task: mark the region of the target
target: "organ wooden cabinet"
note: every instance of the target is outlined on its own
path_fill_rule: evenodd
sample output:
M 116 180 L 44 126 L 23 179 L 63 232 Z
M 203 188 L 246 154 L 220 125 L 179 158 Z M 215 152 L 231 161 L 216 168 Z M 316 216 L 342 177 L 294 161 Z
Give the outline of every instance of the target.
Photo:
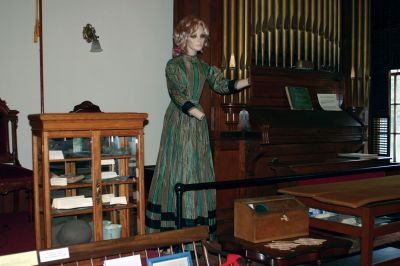
M 390 164 L 390 158 L 385 157 L 371 158 L 345 158 L 338 155 L 344 153 L 358 153 L 364 151 L 364 146 L 366 142 L 366 128 L 361 119 L 353 112 L 341 110 L 337 111 L 329 111 L 323 110 L 318 101 L 318 94 L 333 94 L 341 100 L 343 93 L 343 78 L 341 74 L 334 73 L 300 70 L 284 70 L 253 66 L 251 74 L 251 87 L 247 89 L 248 97 L 246 104 L 238 104 L 233 102 L 215 101 L 214 113 L 215 117 L 210 120 L 216 123 L 210 127 L 215 129 L 212 135 L 216 180 L 221 181 L 308 174 L 339 171 L 347 171 L 360 168 L 384 166 Z M 235 199 L 258 197 L 276 194 L 277 185 L 244 188 L 217 190 L 217 230 L 220 235 L 233 231 L 233 203 Z M 314 110 L 291 110 L 285 90 L 285 86 L 303 87 L 308 89 Z M 244 130 L 239 129 L 239 118 L 242 111 L 248 111 L 250 127 Z
M 122 237 L 128 237 L 135 234 L 144 234 L 145 222 L 144 165 L 144 127 L 147 117 L 146 113 L 62 113 L 34 114 L 28 116 L 32 130 L 34 182 L 34 211 L 36 242 L 36 248 L 50 248 L 68 244 L 81 238 L 79 241 L 96 241 Z M 65 227 L 74 223 L 77 232 L 83 232 L 79 236 L 67 231 Z M 113 228 L 113 234 L 108 234 L 108 228 Z

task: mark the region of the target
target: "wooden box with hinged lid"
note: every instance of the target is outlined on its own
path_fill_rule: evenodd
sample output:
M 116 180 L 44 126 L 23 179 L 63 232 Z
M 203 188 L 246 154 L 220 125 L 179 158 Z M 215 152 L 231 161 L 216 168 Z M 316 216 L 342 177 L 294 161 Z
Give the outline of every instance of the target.
M 281 196 L 274 196 L 257 198 L 237 199 L 234 204 L 234 236 L 255 243 L 300 236 L 308 235 L 309 231 L 309 223 L 308 208 L 294 197 L 285 195 Z

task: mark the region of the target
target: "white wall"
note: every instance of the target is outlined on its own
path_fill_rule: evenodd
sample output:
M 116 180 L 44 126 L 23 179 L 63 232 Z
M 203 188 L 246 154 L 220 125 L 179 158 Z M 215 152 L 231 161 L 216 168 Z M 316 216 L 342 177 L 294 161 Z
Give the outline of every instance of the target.
M 164 74 L 165 63 L 171 57 L 173 17 L 173 0 L 43 0 L 44 101 L 45 113 L 58 112 L 68 112 L 76 105 L 85 100 L 89 100 L 98 105 L 106 112 L 145 112 L 149 114 L 149 123 L 145 128 L 145 165 L 155 164 L 161 132 L 164 112 L 169 101 Z M 0 0 L 0 98 L 5 99 L 10 108 L 19 110 L 18 142 L 21 163 L 27 167 L 32 167 L 31 150 L 31 135 L 27 114 L 40 113 L 39 47 L 39 43 L 33 43 L 33 33 L 35 17 L 35 1 L 17 0 Z M 103 49 L 102 53 L 89 53 L 90 45 L 82 37 L 82 29 L 88 23 L 93 24 Z

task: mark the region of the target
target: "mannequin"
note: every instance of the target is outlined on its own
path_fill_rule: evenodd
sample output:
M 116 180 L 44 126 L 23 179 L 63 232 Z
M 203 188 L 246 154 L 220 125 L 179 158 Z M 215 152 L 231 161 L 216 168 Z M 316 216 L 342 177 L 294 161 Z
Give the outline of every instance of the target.
M 205 82 L 209 83 L 210 87 L 219 94 L 228 94 L 235 93 L 250 85 L 248 79 L 234 80 L 225 79 L 222 72 L 218 69 L 197 58 L 197 54 L 202 52 L 203 48 L 207 46 L 209 33 L 208 28 L 202 20 L 190 16 L 182 19 L 177 25 L 174 31 L 175 57 L 167 62 L 166 69 L 167 86 L 171 101 L 166 111 L 158 156 L 156 166 L 151 184 L 146 213 L 146 229 L 148 233 L 177 229 L 175 225 L 176 220 L 175 211 L 176 197 L 174 191 L 175 184 L 179 182 L 186 184 L 190 183 L 209 182 L 215 181 L 214 170 L 210 145 L 208 125 L 202 108 L 199 102 Z M 216 214 L 215 210 L 216 202 L 215 190 L 187 191 L 183 196 L 183 227 L 202 225 L 208 225 L 211 239 L 216 231 Z

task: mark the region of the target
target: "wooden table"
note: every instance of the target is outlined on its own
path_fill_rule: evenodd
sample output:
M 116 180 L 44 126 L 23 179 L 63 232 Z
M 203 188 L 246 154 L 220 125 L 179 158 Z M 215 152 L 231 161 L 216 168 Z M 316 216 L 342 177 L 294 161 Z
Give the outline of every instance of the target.
M 386 235 L 400 231 L 400 221 L 395 221 L 385 224 L 375 225 L 375 218 L 377 217 L 400 213 L 400 176 L 394 176 L 390 177 L 384 177 L 365 180 L 306 186 L 301 186 L 285 188 L 278 190 L 283 193 L 297 196 L 306 206 L 331 212 L 359 217 L 362 225 L 352 225 L 326 219 L 310 218 L 310 228 L 355 236 L 360 238 L 361 246 L 361 260 L 360 265 L 365 266 L 372 265 L 374 242 L 375 237 Z M 382 262 L 373 265 L 400 265 L 400 257 L 389 261 Z
M 398 200 L 375 203 L 355 208 L 346 207 L 333 204 L 329 204 L 320 202 L 311 198 L 303 197 L 298 197 L 305 205 L 311 208 L 316 208 L 338 213 L 356 216 L 361 218 L 361 226 L 355 226 L 338 222 L 315 218 L 310 218 L 310 228 L 315 228 L 321 230 L 325 230 L 355 236 L 360 238 L 361 246 L 361 258 L 360 265 L 365 266 L 372 265 L 373 243 L 376 237 L 400 231 L 400 222 L 396 222 L 385 225 L 375 226 L 375 218 L 377 217 L 394 213 L 400 213 L 400 201 Z M 400 265 L 400 258 L 395 261 L 399 264 L 391 264 L 394 265 Z M 373 265 L 385 265 L 387 264 L 379 263 Z
M 285 250 L 273 249 L 264 245 L 271 242 L 255 243 L 236 238 L 232 235 L 222 235 L 217 238 L 221 244 L 221 248 L 225 251 L 239 254 L 248 260 L 261 263 L 265 265 L 284 266 L 288 266 L 309 263 L 313 263 L 320 265 L 324 259 L 343 256 L 347 254 L 352 244 L 352 242 L 348 240 L 318 235 L 303 236 L 327 240 L 323 244 L 319 245 L 309 246 L 301 245 L 292 250 Z M 285 241 L 294 240 L 300 237 L 295 238 L 283 239 Z

